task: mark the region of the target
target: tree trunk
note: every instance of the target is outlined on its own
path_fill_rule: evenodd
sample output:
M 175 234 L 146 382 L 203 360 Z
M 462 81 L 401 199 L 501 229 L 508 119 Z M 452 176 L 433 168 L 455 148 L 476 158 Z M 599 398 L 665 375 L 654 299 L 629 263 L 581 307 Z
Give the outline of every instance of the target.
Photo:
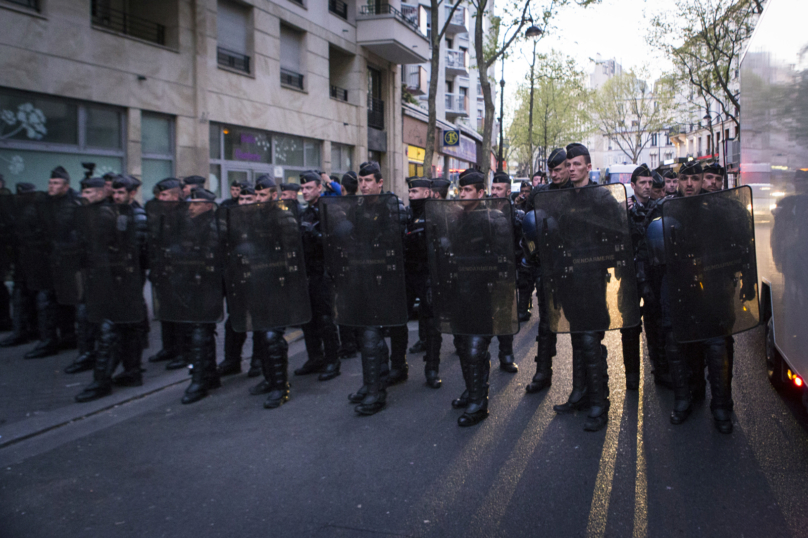
M 477 154 L 477 163 L 485 177 L 487 182 L 490 170 L 490 152 L 494 120 L 496 112 L 487 71 L 489 66 L 485 59 L 484 50 L 484 39 L 483 24 L 486 14 L 487 0 L 481 0 L 478 6 L 477 14 L 475 18 L 474 41 L 475 54 L 477 62 L 479 77 L 484 98 L 484 123 L 482 147 L 482 154 Z
M 432 168 L 433 156 L 435 152 L 437 116 L 436 100 L 437 96 L 440 71 L 441 45 L 441 41 L 442 33 L 437 31 L 439 16 L 439 4 L 438 0 L 431 0 L 432 29 L 431 33 L 432 51 L 430 63 L 430 78 L 428 98 L 428 118 L 427 137 L 425 146 L 424 169 L 424 173 L 426 177 L 432 178 Z

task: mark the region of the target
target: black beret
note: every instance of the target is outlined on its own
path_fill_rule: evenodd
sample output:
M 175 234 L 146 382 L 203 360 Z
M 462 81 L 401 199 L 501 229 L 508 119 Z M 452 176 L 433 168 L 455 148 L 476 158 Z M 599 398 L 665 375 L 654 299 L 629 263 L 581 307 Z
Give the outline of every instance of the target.
M 429 178 L 414 176 L 413 177 L 407 178 L 408 188 L 430 188 L 432 184 L 431 180 Z
M 662 177 L 665 178 L 673 179 L 677 179 L 677 174 L 671 169 L 667 169 L 662 173 Z
M 247 184 L 246 182 L 239 180 L 233 180 L 231 183 L 231 187 L 237 187 L 241 188 Z
M 550 169 L 558 167 L 566 161 L 567 155 L 565 149 L 561 148 L 557 148 L 552 151 L 549 156 L 547 160 L 547 164 Z
M 248 186 L 241 188 L 241 195 L 255 195 L 255 189 L 252 187 Z
M 277 186 L 273 179 L 267 175 L 263 175 L 258 177 L 255 184 L 255 189 L 260 190 L 276 188 Z
M 655 170 L 652 174 L 652 187 L 655 188 L 663 188 L 665 184 L 664 178 L 657 172 Z
M 572 143 L 566 146 L 566 158 L 571 159 L 580 156 L 589 156 L 589 152 L 586 146 L 582 144 L 578 143 Z
M 281 183 L 279 186 L 281 191 L 292 191 L 296 192 L 300 191 L 301 187 L 299 184 L 293 183 Z
M 134 189 L 139 188 L 142 184 L 141 180 L 133 176 L 129 175 L 125 176 L 129 179 L 132 184 Z
M 380 167 L 378 163 L 374 161 L 369 161 L 361 164 L 359 169 L 358 176 L 367 176 L 377 174 L 381 175 L 381 171 Z
M 343 174 L 341 184 L 344 185 L 354 186 L 358 185 L 357 174 L 353 171 L 349 171 Z
M 703 172 L 713 174 L 724 176 L 725 174 L 725 169 L 717 163 L 712 163 L 707 165 L 703 168 Z
M 180 180 L 176 178 L 165 178 L 157 183 L 154 188 L 154 192 L 162 192 L 168 190 L 180 188 L 181 186 Z
M 16 194 L 22 194 L 31 193 L 36 191 L 36 187 L 33 183 L 22 182 L 16 184 Z
M 123 188 L 129 191 L 135 190 L 137 187 L 129 176 L 121 175 L 116 175 L 112 180 L 112 189 L 119 189 Z
M 51 171 L 50 178 L 57 178 L 62 179 L 70 183 L 70 176 L 66 169 L 62 166 L 58 166 Z
M 322 181 L 319 173 L 313 170 L 309 170 L 302 173 L 299 175 L 300 180 L 300 184 L 303 184 L 314 181 L 318 184 Z
M 697 175 L 702 173 L 703 171 L 700 163 L 696 161 L 690 161 L 683 164 L 679 171 L 679 176 L 684 175 Z
M 93 178 L 87 178 L 83 179 L 80 183 L 81 189 L 94 188 L 103 188 L 107 185 L 103 177 L 95 177 Z
M 653 177 L 652 173 L 650 169 L 647 164 L 643 163 L 634 169 L 631 175 L 631 182 L 635 182 L 638 177 Z
M 475 169 L 468 169 L 463 172 L 459 175 L 458 185 L 462 187 L 463 186 L 474 185 L 479 184 L 484 185 L 485 181 L 485 176 L 480 172 Z
M 103 174 L 102 178 L 103 178 L 105 182 L 112 181 L 114 181 L 120 175 L 113 172 L 108 172 L 104 174 Z
M 509 175 L 505 172 L 496 172 L 493 177 L 492 183 L 505 183 L 509 184 L 511 183 L 511 179 Z
M 212 192 L 208 190 L 201 187 L 191 189 L 190 199 L 194 200 L 215 201 L 216 195 Z
M 196 175 L 192 175 L 194 176 L 189 176 L 183 179 L 184 184 L 193 185 L 204 185 L 205 181 L 206 181 L 204 177 Z
M 431 181 L 431 185 L 433 189 L 434 190 L 448 188 L 451 184 L 452 183 L 448 180 L 447 180 L 439 178 L 438 179 L 434 179 Z

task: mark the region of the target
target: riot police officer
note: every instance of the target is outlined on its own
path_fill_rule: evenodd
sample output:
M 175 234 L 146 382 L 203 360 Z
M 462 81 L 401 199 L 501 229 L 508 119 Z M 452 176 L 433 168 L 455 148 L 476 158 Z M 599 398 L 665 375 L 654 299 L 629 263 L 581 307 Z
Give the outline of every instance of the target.
M 725 169 L 717 163 L 711 163 L 703 167 L 703 190 L 710 192 L 717 192 L 724 189 Z
M 438 178 L 432 180 L 432 188 L 433 198 L 438 199 L 447 199 L 450 186 L 451 186 L 451 182 L 445 179 Z
M 311 304 L 312 320 L 303 325 L 304 340 L 308 357 L 307 361 L 299 368 L 294 371 L 295 375 L 305 375 L 317 373 L 319 381 L 327 381 L 340 375 L 340 364 L 338 354 L 339 344 L 338 331 L 332 317 L 330 291 L 325 275 L 325 264 L 318 202 L 322 193 L 321 176 L 313 171 L 305 171 L 300 176 L 300 189 L 307 204 L 300 217 L 300 221 L 306 269 L 309 280 L 309 293 Z M 286 191 L 281 185 L 282 195 Z

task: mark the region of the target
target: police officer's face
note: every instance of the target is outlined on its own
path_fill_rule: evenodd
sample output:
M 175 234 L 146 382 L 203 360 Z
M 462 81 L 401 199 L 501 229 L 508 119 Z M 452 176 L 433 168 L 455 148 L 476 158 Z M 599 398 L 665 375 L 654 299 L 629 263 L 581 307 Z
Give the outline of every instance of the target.
M 722 190 L 723 184 L 723 178 L 721 175 L 710 173 L 703 173 L 703 183 L 702 188 L 710 192 L 716 192 Z
M 414 187 L 408 189 L 409 199 L 412 200 L 425 199 L 431 197 L 431 189 L 426 187 Z
M 297 192 L 292 190 L 285 190 L 280 192 L 280 199 L 283 200 L 296 200 L 297 198 Z
M 641 176 L 636 178 L 634 183 L 632 184 L 635 196 L 640 202 L 645 203 L 650 198 L 651 194 L 653 180 L 650 176 L 646 177 Z
M 182 194 L 184 198 L 188 198 L 190 195 L 193 188 L 193 185 L 185 183 L 182 188 Z
M 123 205 L 127 205 L 131 203 L 133 193 L 129 193 L 125 188 L 119 188 L 117 189 L 113 189 L 112 194 L 113 200 L 115 204 Z
M 82 189 L 81 193 L 81 197 L 86 199 L 90 203 L 94 203 L 102 201 L 106 198 L 106 193 L 105 188 L 101 187 L 95 188 L 86 188 Z
M 255 203 L 256 199 L 255 195 L 251 194 L 241 194 L 238 201 L 239 205 L 247 205 Z
M 382 193 L 383 179 L 376 180 L 374 175 L 371 174 L 366 176 L 358 176 L 359 191 L 363 195 L 376 195 Z
M 321 185 L 314 181 L 310 181 L 301 185 L 301 190 L 303 197 L 306 202 L 310 204 L 314 203 L 318 200 L 321 195 L 322 189 Z
M 674 194 L 678 187 L 678 180 L 675 178 L 665 177 L 665 194 Z
M 679 191 L 686 197 L 696 195 L 701 191 L 703 182 L 702 176 L 701 174 L 689 175 L 684 175 L 680 174 L 678 180 Z
M 495 198 L 506 198 L 510 191 L 510 184 L 504 183 L 493 183 L 491 186 L 491 196 Z
M 173 189 L 169 189 L 162 191 L 157 194 L 157 199 L 161 201 L 178 201 L 180 198 L 180 192 L 181 192 L 179 188 L 175 188 Z
M 195 218 L 204 213 L 213 209 L 213 204 L 206 201 L 198 201 L 196 200 L 188 205 L 188 212 L 191 218 Z
M 589 181 L 589 171 L 591 171 L 591 163 L 586 163 L 585 156 L 581 155 L 566 160 L 566 164 L 569 174 L 569 178 L 575 186 L 584 186 Z
M 277 200 L 278 196 L 276 191 L 267 188 L 257 191 L 256 192 L 256 203 L 263 203 L 271 201 Z
M 653 187 L 651 191 L 651 199 L 656 200 L 660 199 L 665 195 L 664 188 L 665 187 Z
M 237 185 L 235 185 L 230 187 L 230 192 L 231 198 L 235 199 L 239 197 L 240 193 L 240 187 Z
M 460 187 L 458 195 L 459 199 L 467 200 L 476 199 L 480 199 L 485 196 L 485 192 L 484 188 L 479 188 L 475 185 L 468 185 Z
M 48 184 L 48 194 L 51 196 L 60 196 L 64 195 L 68 192 L 69 188 L 69 184 L 66 180 L 59 178 L 50 178 Z
M 561 184 L 565 182 L 569 179 L 569 171 L 565 162 L 555 167 L 550 170 L 550 176 L 553 183 L 557 184 Z

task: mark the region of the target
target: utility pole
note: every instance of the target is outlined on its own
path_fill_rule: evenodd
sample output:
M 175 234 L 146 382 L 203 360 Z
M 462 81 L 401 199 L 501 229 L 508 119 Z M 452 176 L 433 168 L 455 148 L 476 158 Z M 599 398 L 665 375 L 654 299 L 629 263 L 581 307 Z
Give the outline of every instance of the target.
M 544 32 L 533 24 L 526 32 L 526 37 L 533 39 L 533 46 L 531 67 L 530 74 L 530 88 L 529 111 L 529 127 L 528 131 L 529 145 L 529 178 L 533 178 L 534 170 L 533 131 L 534 86 L 534 79 L 536 55 L 536 46 L 539 39 Z

